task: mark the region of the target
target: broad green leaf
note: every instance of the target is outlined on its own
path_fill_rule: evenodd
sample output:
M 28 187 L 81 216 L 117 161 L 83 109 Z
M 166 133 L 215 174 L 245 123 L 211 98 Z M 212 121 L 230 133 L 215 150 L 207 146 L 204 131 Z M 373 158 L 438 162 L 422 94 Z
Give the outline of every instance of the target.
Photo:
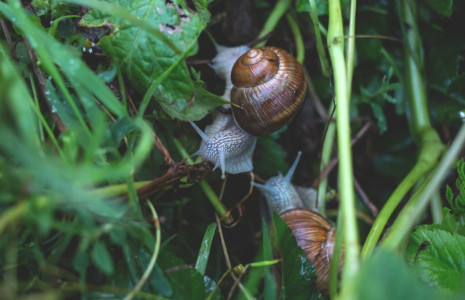
M 81 20 L 80 24 L 87 27 L 111 26 L 112 32 L 98 41 L 105 53 L 112 57 L 121 68 L 124 74 L 141 94 L 145 93 L 149 86 L 161 78 L 154 95 L 164 111 L 172 117 L 182 119 L 190 119 L 193 112 L 193 118 L 199 119 L 198 111 L 189 111 L 193 99 L 195 108 L 196 92 L 187 67 L 183 59 L 197 52 L 197 38 L 208 22 L 206 10 L 198 1 L 196 5 L 197 9 L 201 10 L 201 14 L 186 7 L 185 3 L 181 1 L 167 4 L 164 0 L 108 0 L 117 7 L 124 7 L 133 15 L 152 27 L 158 29 L 158 34 L 154 34 L 121 18 L 93 9 Z M 176 50 L 171 46 L 175 44 Z
M 458 295 L 453 294 L 443 290 L 435 289 L 426 286 L 417 279 L 414 272 L 408 267 L 402 258 L 384 249 L 379 249 L 370 259 L 363 264 L 358 274 L 358 277 L 354 289 L 355 292 L 354 299 L 363 300 L 370 300 L 374 299 L 381 300 L 404 299 L 415 300 L 460 299 Z
M 409 248 L 409 260 L 419 271 L 421 279 L 431 285 L 446 288 L 457 291 L 465 285 L 465 237 L 457 234 L 452 234 L 442 230 L 429 230 L 424 228 L 424 226 L 420 226 L 415 232 L 411 234 L 411 242 Z
M 207 228 L 204 235 L 197 259 L 195 267 L 196 269 L 202 276 L 205 275 L 206 265 L 207 267 L 208 260 L 213 239 L 215 235 L 217 224 L 215 223 L 211 223 Z
M 417 227 L 416 231 L 411 234 L 408 255 L 409 262 L 416 267 L 422 280 L 430 285 L 447 288 L 453 291 L 458 291 L 465 292 L 463 288 L 465 285 L 465 227 L 464 220 L 462 215 L 455 216 L 448 208 L 444 208 L 444 217 L 441 224 L 424 225 Z
M 171 299 L 206 299 L 206 289 L 204 280 L 199 272 L 194 268 L 189 266 L 183 261 L 170 252 L 162 251 L 159 256 L 158 261 L 160 265 L 165 272 L 165 275 L 173 288 L 173 294 Z M 167 270 L 171 270 L 168 273 Z
M 281 282 L 281 286 L 280 299 L 318 299 L 320 294 L 316 288 L 316 272 L 314 267 L 307 259 L 304 254 L 302 249 L 298 246 L 294 236 L 292 234 L 290 229 L 278 215 L 273 214 L 273 223 L 276 233 L 276 243 L 281 259 L 282 257 L 281 272 L 282 277 Z
M 106 247 L 105 243 L 101 242 L 102 241 L 97 241 L 94 245 L 91 251 L 91 257 L 94 264 L 102 271 L 107 275 L 109 275 L 113 274 L 114 268 L 112 258 Z
M 260 154 L 254 161 L 254 168 L 256 172 L 265 178 L 269 178 L 277 175 L 278 172 L 286 173 L 290 165 L 285 161 L 287 154 L 283 147 L 271 136 L 266 137 L 261 137 L 257 140 L 260 151 L 261 150 Z

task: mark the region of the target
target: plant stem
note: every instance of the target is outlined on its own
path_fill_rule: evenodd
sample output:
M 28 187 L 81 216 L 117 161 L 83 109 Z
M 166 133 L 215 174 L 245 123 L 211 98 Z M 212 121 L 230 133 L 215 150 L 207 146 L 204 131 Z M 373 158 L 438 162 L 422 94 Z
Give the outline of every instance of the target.
M 200 186 L 218 214 L 223 222 L 230 225 L 233 221 L 229 215 L 227 210 L 216 194 L 206 180 L 202 179 L 200 182 Z M 184 147 L 178 139 L 174 138 L 173 137 L 173 141 L 177 149 L 183 158 L 184 157 L 189 164 L 193 164 L 194 162 Z
M 135 287 L 124 299 L 127 300 L 133 299 L 149 278 L 155 266 L 156 260 L 157 260 L 160 248 L 161 234 L 160 225 L 157 213 L 150 201 L 146 202 L 150 209 L 152 214 L 155 229 L 156 233 L 154 249 L 149 263 L 144 273 L 137 283 Z
M 451 167 L 460 153 L 465 144 L 465 124 L 461 126 L 461 127 L 452 145 L 435 170 L 435 171 L 430 174 L 431 180 L 425 181 L 421 188 L 414 194 L 396 219 L 393 225 L 380 246 L 391 249 L 395 249 L 399 247 L 402 242 L 408 235 L 427 206 L 431 197 L 439 188 Z
M 355 62 L 354 64 L 355 42 L 355 31 L 356 9 L 356 0 L 351 0 L 350 16 L 349 31 L 348 35 L 349 37 L 347 43 L 347 53 L 346 51 L 347 63 L 347 90 L 349 99 L 351 94 L 352 78 L 353 73 Z
M 290 6 L 292 1 L 288 0 L 278 0 L 275 5 L 275 6 L 272 11 L 264 25 L 262 30 L 259 35 L 258 38 L 259 39 L 264 37 L 273 31 L 279 21 L 286 12 Z M 260 42 L 262 43 L 257 44 L 257 47 L 261 47 L 265 45 L 266 41 Z
M 305 50 L 302 35 L 298 25 L 294 17 L 289 11 L 286 15 L 286 18 L 293 33 L 294 38 L 296 47 L 296 58 L 299 63 L 302 64 L 304 60 L 305 56 Z
M 405 80 L 403 84 L 406 88 L 407 92 L 406 96 L 412 117 L 408 119 L 411 131 L 420 150 L 416 164 L 391 195 L 381 210 L 370 231 L 367 238 L 361 254 L 363 259 L 368 258 L 372 253 L 390 217 L 400 202 L 409 190 L 430 170 L 435 166 L 444 148 L 438 135 L 430 123 L 425 88 L 421 73 L 422 65 L 418 57 L 421 52 L 421 47 L 418 29 L 415 21 L 414 14 L 411 9 L 415 2 L 403 2 L 402 16 L 404 19 L 402 24 L 407 24 L 405 29 L 403 30 L 406 41 L 405 45 L 405 74 L 403 77 Z M 397 2 L 399 7 L 402 5 Z
M 326 135 L 324 137 L 324 141 L 322 151 L 321 158 L 320 173 L 324 170 L 330 161 L 334 144 L 334 141 L 336 133 L 336 123 L 330 121 L 326 131 Z M 318 197 L 323 200 L 318 202 L 318 212 L 324 216 L 326 215 L 325 206 L 326 208 L 326 198 L 328 181 L 327 176 L 318 184 Z M 329 109 L 331 112 L 334 108 L 334 105 L 332 103 Z
M 326 77 L 329 77 L 329 65 L 321 35 L 318 17 L 318 14 L 316 5 L 315 0 L 309 0 L 309 2 L 311 9 L 310 16 L 313 24 L 316 41 L 316 45 L 319 57 L 320 65 L 322 70 L 322 74 Z
M 441 197 L 439 191 L 437 191 L 432 195 L 431 206 L 431 212 L 432 218 L 434 223 L 439 224 L 442 222 L 443 218 L 443 212 L 442 208 Z
M 343 217 L 343 230 L 345 246 L 345 258 L 341 281 L 341 289 L 343 290 L 347 288 L 354 277 L 359 266 L 359 248 L 358 230 L 357 226 L 353 186 L 353 179 L 351 141 L 350 118 L 349 111 L 350 105 L 347 90 L 346 66 L 344 55 L 344 39 L 343 26 L 340 3 L 339 0 L 329 0 L 329 24 L 327 41 L 332 65 L 335 91 L 337 135 L 339 159 L 339 192 Z

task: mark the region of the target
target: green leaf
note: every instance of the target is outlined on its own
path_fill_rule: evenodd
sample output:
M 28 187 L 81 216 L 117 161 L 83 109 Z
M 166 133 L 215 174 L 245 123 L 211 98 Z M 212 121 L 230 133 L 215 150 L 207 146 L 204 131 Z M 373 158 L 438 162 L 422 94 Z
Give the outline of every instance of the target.
M 273 271 L 271 266 L 263 266 L 265 267 L 254 268 L 250 269 L 249 273 L 244 281 L 244 286 L 249 293 L 258 298 L 259 285 L 264 279 L 263 298 L 266 299 L 277 299 L 276 288 L 276 281 L 273 275 Z M 257 253 L 254 260 L 256 262 L 266 261 L 270 261 L 273 257 L 272 245 L 269 233 L 268 227 L 265 220 L 262 219 L 262 244 Z M 247 294 L 246 296 L 241 289 L 236 299 L 239 300 L 244 299 L 248 299 Z
M 165 272 L 165 275 L 173 288 L 174 286 L 172 299 L 206 299 L 206 289 L 204 281 L 201 275 L 196 269 L 189 266 L 183 261 L 170 252 L 162 251 L 159 256 L 158 261 L 160 265 Z M 168 273 L 167 270 L 171 270 Z
M 316 288 L 316 272 L 314 267 L 307 259 L 304 254 L 302 249 L 298 246 L 294 236 L 292 235 L 291 230 L 277 214 L 273 213 L 273 222 L 276 233 L 276 242 L 279 253 L 282 260 L 281 272 L 282 276 L 280 299 L 316 299 L 319 297 L 319 293 Z
M 386 118 L 383 111 L 382 107 L 378 104 L 374 102 L 370 102 L 370 105 L 372 109 L 374 115 L 377 121 L 378 128 L 380 132 L 380 134 L 384 133 L 387 129 L 387 123 Z
M 206 11 L 200 3 L 196 3 L 197 9 L 203 12 L 200 14 L 186 7 L 184 2 L 179 1 L 179 5 L 171 3 L 166 4 L 165 0 L 140 0 L 136 1 L 124 0 L 108 0 L 116 7 L 124 7 L 131 14 L 157 30 L 158 34 L 154 34 L 122 18 L 93 9 L 81 20 L 80 24 L 89 27 L 110 26 L 113 30 L 111 34 L 102 38 L 99 42 L 105 53 L 111 56 L 121 68 L 123 73 L 140 93 L 144 94 L 150 85 L 159 80 L 154 96 L 166 113 L 175 118 L 186 119 L 190 118 L 189 112 L 186 112 L 196 92 L 187 67 L 183 59 L 197 52 L 197 38 L 208 22 Z M 199 111 L 194 111 L 197 120 Z
M 196 269 L 202 276 L 205 275 L 206 265 L 207 267 L 208 260 L 213 239 L 215 235 L 217 224 L 215 223 L 211 223 L 207 228 L 204 235 L 197 259 L 195 267 Z
M 427 224 L 423 226 L 419 226 L 415 232 L 411 234 L 411 237 L 408 254 L 409 261 L 418 269 L 421 279 L 431 285 L 450 289 L 453 291 L 460 291 L 465 285 L 465 237 L 457 234 L 452 234 L 443 230 L 431 230 Z
M 205 89 L 196 85 L 195 88 L 195 94 L 193 103 L 190 103 L 180 114 L 176 111 L 171 111 L 172 115 L 179 119 L 186 121 L 191 120 L 195 121 L 203 119 L 208 113 L 212 109 L 217 107 L 223 104 L 230 103 L 223 98 L 218 96 L 211 93 Z M 162 102 L 162 108 L 164 105 Z
M 452 209 L 456 214 L 461 215 L 465 218 L 465 162 L 462 158 L 457 165 L 457 169 L 458 177 L 456 181 L 457 195 L 454 200 L 454 194 L 449 186 L 447 188 L 446 193 L 447 199 Z
M 383 249 L 379 249 L 369 260 L 364 263 L 360 269 L 357 280 L 356 286 L 354 287 L 355 295 L 354 299 L 363 300 L 370 300 L 374 299 L 381 300 L 401 299 L 418 300 L 455 299 L 460 299 L 458 296 L 443 290 L 434 289 L 426 286 L 417 279 L 413 270 L 409 269 L 403 259 L 395 254 Z
M 447 17 L 451 17 L 452 11 L 453 0 L 424 0 L 425 4 L 426 2 L 430 7 L 434 9 L 436 13 L 440 14 Z
M 100 241 L 97 241 L 94 245 L 91 252 L 91 257 L 94 264 L 102 271 L 107 275 L 109 275 L 113 274 L 114 268 L 113 262 L 111 256 L 106 247 L 104 243 Z
M 289 164 L 285 161 L 287 154 L 283 148 L 271 135 L 270 136 L 258 138 L 257 142 L 260 153 L 254 161 L 254 165 L 255 171 L 265 178 L 276 176 L 278 172 L 286 173 L 289 168 Z

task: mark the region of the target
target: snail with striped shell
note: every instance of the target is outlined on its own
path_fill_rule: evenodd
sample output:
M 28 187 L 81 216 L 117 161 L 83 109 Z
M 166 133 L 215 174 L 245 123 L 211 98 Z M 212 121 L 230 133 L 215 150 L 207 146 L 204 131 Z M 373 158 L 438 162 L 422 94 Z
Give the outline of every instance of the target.
M 300 155 L 300 151 L 297 157 L 287 174 L 285 176 L 279 175 L 268 179 L 265 185 L 258 184 L 253 182 L 252 184 L 259 189 L 266 199 L 270 209 L 278 214 L 291 230 L 296 239 L 298 246 L 301 247 L 308 260 L 315 266 L 317 275 L 316 287 L 324 293 L 328 291 L 331 260 L 333 255 L 333 251 L 336 231 L 324 217 L 307 206 L 306 201 L 307 199 L 303 199 L 302 194 L 295 186 L 291 184 L 291 178 L 297 166 Z M 343 260 L 341 257 L 339 266 L 342 266 Z
M 223 179 L 226 172 L 234 174 L 253 170 L 252 159 L 253 152 L 256 142 L 256 136 L 266 135 L 280 128 L 289 122 L 302 106 L 306 89 L 305 79 L 302 67 L 291 54 L 281 49 L 274 47 L 265 47 L 248 50 L 245 46 L 231 48 L 218 46 L 218 54 L 213 60 L 212 66 L 220 77 L 226 80 L 225 92 L 223 97 L 233 103 L 230 107 L 232 111 L 232 115 L 216 113 L 213 123 L 203 132 L 191 121 L 192 125 L 202 138 L 201 148 L 194 154 L 201 156 L 205 160 L 210 161 L 221 168 Z

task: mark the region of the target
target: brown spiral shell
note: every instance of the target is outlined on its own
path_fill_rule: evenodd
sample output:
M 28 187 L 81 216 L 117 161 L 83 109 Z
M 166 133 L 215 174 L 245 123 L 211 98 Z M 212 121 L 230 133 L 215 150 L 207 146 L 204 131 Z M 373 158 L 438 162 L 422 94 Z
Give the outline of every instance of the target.
M 335 233 L 336 231 L 324 217 L 317 213 L 308 209 L 300 208 L 296 208 L 284 212 L 280 215 L 284 222 L 288 225 L 296 239 L 297 243 L 303 250 L 308 260 L 316 267 L 317 279 L 316 285 L 318 289 L 324 293 L 328 292 L 329 287 L 330 267 L 333 254 L 335 239 Z M 341 257 L 339 266 L 342 267 L 343 257 Z
M 274 47 L 264 47 L 249 50 L 236 61 L 232 70 L 231 75 L 233 86 L 231 93 L 232 111 L 237 124 L 245 131 L 256 136 L 266 135 L 284 126 L 298 111 L 302 106 L 306 90 L 306 84 L 303 69 L 294 57 L 284 50 Z

